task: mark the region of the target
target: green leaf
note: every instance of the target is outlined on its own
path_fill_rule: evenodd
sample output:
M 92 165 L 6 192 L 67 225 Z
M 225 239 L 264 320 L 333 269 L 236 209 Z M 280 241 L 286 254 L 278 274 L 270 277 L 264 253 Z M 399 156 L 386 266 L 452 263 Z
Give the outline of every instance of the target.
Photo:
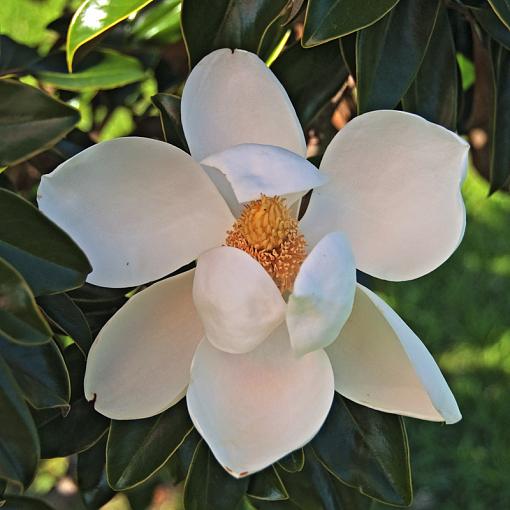
M 0 35 L 0 75 L 13 74 L 23 71 L 26 67 L 40 59 L 40 57 L 35 49 L 20 44 L 5 35 Z
M 2 258 L 0 258 L 0 339 L 4 338 L 16 343 L 32 345 L 42 344 L 49 341 L 52 333 L 37 305 L 30 289 L 25 281 L 18 271 Z
M 51 321 L 60 331 L 74 340 L 82 352 L 86 355 L 90 349 L 93 340 L 90 328 L 82 311 L 66 293 L 38 297 L 37 301 Z
M 80 120 L 79 112 L 60 101 L 47 95 L 37 88 L 14 81 L 5 79 L 0 81 L 0 167 L 10 165 L 29 158 L 49 148 L 66 135 Z
M 2 510 L 54 510 L 52 506 L 41 500 L 30 497 L 25 496 L 5 495 L 6 503 L 2 506 Z
M 510 51 L 510 31 L 508 28 L 491 9 L 473 9 L 473 13 L 476 19 L 484 30 L 494 39 L 500 44 L 504 46 Z
M 28 283 L 35 295 L 46 294 L 60 292 L 81 286 L 84 282 L 86 275 L 91 271 L 91 267 L 86 257 L 70 237 L 32 205 L 21 197 L 9 191 L 0 189 L 0 216 L 2 220 L 0 224 L 0 255 L 18 270 Z
M 296 44 L 283 52 L 275 61 L 271 68 L 288 93 L 303 127 L 306 128 L 318 113 L 331 99 L 338 91 L 347 78 L 349 72 L 343 62 L 337 42 L 332 42 L 309 49 L 302 48 L 300 44 Z
M 366 27 L 379 20 L 397 4 L 399 0 L 309 0 L 305 18 L 303 41 L 305 47 L 315 46 L 346 35 Z
M 62 356 L 56 344 L 52 341 L 46 344 L 37 346 L 22 346 L 7 342 L 0 337 L 0 350 L 5 360 L 9 366 L 24 396 L 32 406 L 38 409 L 44 408 L 63 407 L 65 412 L 69 409 L 70 389 L 70 383 L 67 369 Z
M 0 429 L 0 477 L 20 484 L 24 487 L 28 487 L 33 479 L 36 471 L 40 456 L 40 452 L 36 428 L 20 390 L 8 366 L 0 354 L 0 399 L 1 419 L 2 423 Z
M 278 17 L 288 0 L 253 0 L 249 2 L 242 0 L 213 0 L 206 2 L 202 0 L 183 0 L 181 16 L 183 34 L 189 57 L 190 67 L 194 67 L 202 58 L 212 51 L 220 48 L 243 49 L 256 53 L 258 52 L 264 33 L 270 24 Z
M 494 101 L 494 108 L 492 116 L 493 122 L 491 130 L 490 193 L 493 193 L 509 184 L 510 176 L 510 147 L 509 143 L 510 137 L 510 51 L 496 43 L 492 43 L 491 47 L 493 72 L 495 88 Z
M 339 41 L 342 58 L 348 70 L 350 75 L 356 80 L 356 47 L 357 33 L 352 33 L 342 37 Z
M 328 417 L 320 432 L 311 443 L 318 457 L 331 474 L 347 485 L 358 489 L 361 493 L 393 505 L 409 505 L 412 500 L 412 492 L 408 442 L 403 422 L 399 416 L 376 411 L 349 401 L 336 393 L 332 408 Z
M 83 91 L 106 90 L 121 87 L 128 84 L 140 81 L 146 77 L 146 73 L 139 61 L 135 58 L 109 50 L 104 50 L 87 56 L 73 73 L 68 73 L 48 71 L 41 71 L 35 74 L 43 83 L 60 89 L 74 91 Z
M 392 109 L 397 105 L 417 74 L 429 43 L 442 0 L 400 0 L 397 6 L 379 21 L 369 27 L 358 32 L 356 48 L 357 76 L 358 110 L 359 114 L 379 109 Z
M 77 51 L 81 46 L 95 38 L 152 2 L 152 0 L 110 0 L 105 2 L 104 0 L 85 0 L 76 11 L 70 23 L 67 35 L 66 48 L 68 68 L 72 70 L 73 59 Z
M 132 488 L 147 480 L 159 470 L 177 450 L 193 427 L 187 411 L 185 399 L 156 416 L 147 419 L 119 421 L 113 420 L 110 427 L 107 450 L 107 476 L 110 486 L 115 490 L 124 490 Z
M 402 100 L 403 109 L 421 116 L 432 122 L 442 125 L 452 130 L 456 130 L 458 95 L 458 74 L 453 36 L 446 8 L 441 7 L 428 48 L 418 73 Z
M 153 103 L 159 110 L 164 137 L 167 142 L 189 152 L 182 126 L 181 117 L 181 101 L 180 97 L 170 94 L 159 93 L 151 97 Z
M 285 500 L 289 497 L 286 489 L 274 466 L 271 466 L 251 476 L 249 484 L 248 493 L 249 496 L 255 499 L 273 501 Z
M 293 473 L 298 472 L 302 470 L 304 466 L 305 460 L 304 450 L 301 448 L 294 451 L 278 461 L 278 466 L 289 473 Z
M 140 13 L 135 20 L 131 33 L 136 40 L 149 41 L 164 44 L 172 44 L 180 40 L 182 37 L 180 26 L 180 22 L 181 0 L 163 0 L 159 3 L 157 3 Z
M 488 0 L 490 4 L 494 11 L 510 31 L 510 0 Z
M 190 469 L 184 487 L 184 505 L 187 510 L 202 510 L 235 509 L 241 502 L 246 492 L 249 480 L 248 478 L 236 479 L 227 473 L 218 463 L 204 441 L 202 439 L 198 444 L 194 453 Z

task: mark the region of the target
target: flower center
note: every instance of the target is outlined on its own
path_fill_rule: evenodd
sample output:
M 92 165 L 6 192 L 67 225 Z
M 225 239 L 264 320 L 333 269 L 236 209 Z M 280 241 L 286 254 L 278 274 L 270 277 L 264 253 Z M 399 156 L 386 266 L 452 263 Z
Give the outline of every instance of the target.
M 306 242 L 303 235 L 299 231 L 297 220 L 293 218 L 283 198 L 276 196 L 271 198 L 262 194 L 260 199 L 248 203 L 232 228 L 227 234 L 226 245 L 240 249 L 249 254 L 261 264 L 273 279 L 282 293 L 291 291 L 299 269 L 306 256 Z

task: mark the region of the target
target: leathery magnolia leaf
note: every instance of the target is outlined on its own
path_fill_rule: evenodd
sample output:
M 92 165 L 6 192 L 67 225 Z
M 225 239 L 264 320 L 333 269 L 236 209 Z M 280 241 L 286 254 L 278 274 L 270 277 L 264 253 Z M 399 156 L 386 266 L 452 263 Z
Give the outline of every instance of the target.
M 146 75 L 145 71 L 139 61 L 135 58 L 112 51 L 102 51 L 87 56 L 87 57 L 73 73 L 68 73 L 48 71 L 41 71 L 36 74 L 39 79 L 44 83 L 63 90 L 76 91 L 105 90 L 116 88 L 132 83 L 143 80 Z
M 69 70 L 71 70 L 74 56 L 79 47 L 95 38 L 152 2 L 152 0 L 85 0 L 76 11 L 70 23 L 67 35 L 66 47 L 67 59 Z
M 491 6 L 495 12 L 501 20 L 507 27 L 510 31 L 510 0 L 488 0 Z
M 0 35 L 0 75 L 11 74 L 21 72 L 29 65 L 40 59 L 40 57 L 35 49 L 20 44 L 5 35 Z
M 20 273 L 4 259 L 0 258 L 0 339 L 6 339 L 20 344 L 31 345 L 38 345 L 49 341 L 52 333 L 37 305 L 30 289 Z
M 434 123 L 442 125 L 452 130 L 456 130 L 457 116 L 458 88 L 458 76 L 455 50 L 452 32 L 446 8 L 441 6 L 428 48 L 417 75 L 402 100 L 403 109 L 408 112 L 415 113 Z
M 289 497 L 286 489 L 274 466 L 271 466 L 251 476 L 248 489 L 248 495 L 254 499 L 270 501 L 276 501 L 285 500 Z
M 4 505 L 2 506 L 3 510 L 55 510 L 49 505 L 44 501 L 34 498 L 25 496 L 5 495 L 6 501 Z
M 216 460 L 205 442 L 201 439 L 195 450 L 184 488 L 184 505 L 187 510 L 205 510 L 230 509 L 236 509 L 246 492 L 249 478 L 235 479 L 224 470 Z
M 26 488 L 31 482 L 36 471 L 40 456 L 40 449 L 35 425 L 19 388 L 4 358 L 0 354 L 0 402 L 1 416 L 0 439 L 0 477 L 17 483 Z
M 14 81 L 5 79 L 0 81 L 0 167 L 13 164 L 33 156 L 51 147 L 68 133 L 80 120 L 79 112 L 60 101 L 49 96 L 37 88 Z
M 305 18 L 303 41 L 305 47 L 314 46 L 346 35 L 368 26 L 380 19 L 396 5 L 399 0 L 349 0 L 309 0 Z
M 510 51 L 502 46 L 492 43 L 492 60 L 495 89 L 493 119 L 493 124 L 491 133 L 490 192 L 492 193 L 503 187 L 509 183 L 510 175 L 510 148 L 509 144 L 510 136 Z
M 189 150 L 182 127 L 180 110 L 181 106 L 181 98 L 172 94 L 158 93 L 151 98 L 152 102 L 159 109 L 161 121 L 165 141 L 182 149 L 189 153 Z
M 54 341 L 38 346 L 26 346 L 13 344 L 0 338 L 0 350 L 11 370 L 24 396 L 32 406 L 38 409 L 44 408 L 61 407 L 67 412 L 70 396 L 70 383 L 68 373 L 62 356 Z
M 356 53 L 357 71 L 358 110 L 359 114 L 378 109 L 393 109 L 407 90 L 418 71 L 426 51 L 442 0 L 400 0 L 396 6 L 379 21 L 358 33 Z
M 55 324 L 60 331 L 74 340 L 82 352 L 86 355 L 91 347 L 93 340 L 89 326 L 82 311 L 66 293 L 47 296 L 40 296 L 37 301 L 53 324 Z
M 263 36 L 267 28 L 280 14 L 288 0 L 253 0 L 249 2 L 242 0 L 217 0 L 206 2 L 202 0 L 183 0 L 181 14 L 182 29 L 189 57 L 190 67 L 194 67 L 203 57 L 214 50 L 222 48 L 242 49 L 257 53 Z
M 278 461 L 279 467 L 286 471 L 290 473 L 294 473 L 302 470 L 305 462 L 305 456 L 304 451 L 301 447 L 300 449 L 294 451 L 287 455 L 283 458 Z
M 46 217 L 36 208 L 19 196 L 6 190 L 0 189 L 0 216 L 2 220 L 0 224 L 0 255 L 19 271 L 31 288 L 35 295 L 57 293 L 83 285 L 86 275 L 91 271 L 91 267 L 85 255 L 68 235 Z
M 331 42 L 309 49 L 305 49 L 298 43 L 287 49 L 277 58 L 271 68 L 286 90 L 296 110 L 302 126 L 306 127 L 341 87 L 347 78 L 349 73 L 342 59 L 339 47 L 337 42 Z
M 361 493 L 393 505 L 409 505 L 412 500 L 412 491 L 408 442 L 402 418 L 396 415 L 379 412 L 354 403 L 335 393 L 333 405 L 329 415 L 323 427 L 311 444 L 319 459 L 330 473 L 344 483 L 358 489 Z
M 124 490 L 132 488 L 140 484 L 149 478 L 159 470 L 177 450 L 193 427 L 187 411 L 185 398 L 178 403 L 159 415 L 146 419 L 121 421 L 113 420 L 110 427 L 107 450 L 107 476 L 110 486 L 116 490 Z
M 500 44 L 504 46 L 510 51 L 510 31 L 490 8 L 485 9 L 473 9 L 472 12 L 476 19 L 485 31 L 495 40 Z

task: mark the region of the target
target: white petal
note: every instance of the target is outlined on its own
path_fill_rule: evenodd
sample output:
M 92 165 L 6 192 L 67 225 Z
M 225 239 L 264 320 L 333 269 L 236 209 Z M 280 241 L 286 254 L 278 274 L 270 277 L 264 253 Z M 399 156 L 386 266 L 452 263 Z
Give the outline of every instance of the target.
M 462 239 L 465 226 L 465 210 L 460 189 L 466 175 L 468 144 L 452 132 L 412 114 L 395 111 L 374 111 L 355 118 L 337 134 L 326 150 L 319 169 L 332 179 L 323 187 L 314 191 L 308 209 L 301 223 L 302 230 L 310 243 L 316 242 L 327 232 L 338 230 L 345 232 L 351 241 L 358 268 L 376 277 L 396 281 L 417 278 L 435 269 L 451 255 Z
M 292 352 L 286 327 L 282 324 L 270 338 L 249 354 L 229 354 L 216 349 L 206 340 L 200 344 L 193 360 L 191 380 L 187 395 L 188 410 L 195 426 L 206 441 L 220 464 L 235 477 L 242 477 L 265 468 L 292 451 L 308 443 L 319 430 L 329 411 L 334 393 L 332 369 L 327 356 L 322 349 L 296 359 Z
M 159 413 L 177 402 L 184 394 L 189 381 L 191 361 L 196 347 L 203 335 L 203 330 L 192 300 L 193 270 L 155 284 L 131 298 L 108 322 L 100 332 L 89 352 L 84 384 L 86 399 L 95 399 L 95 407 L 98 412 L 114 419 L 135 419 L 148 417 Z
M 232 353 L 242 353 L 249 352 L 262 342 L 285 318 L 286 304 L 273 280 L 260 264 L 248 254 L 236 248 L 223 246 L 206 252 L 198 258 L 193 290 L 193 298 L 209 341 L 217 348 Z
M 434 421 L 457 422 L 461 417 L 456 401 L 441 372 L 427 348 L 391 307 L 375 294 L 361 285 L 358 285 L 352 313 L 336 342 L 327 348 L 335 374 L 335 387 L 338 392 L 356 402 L 378 410 Z
M 223 199 L 199 165 L 188 155 L 179 149 L 163 142 L 145 138 L 127 137 L 101 143 L 85 150 L 62 164 L 52 173 L 43 177 L 38 194 L 38 203 L 42 211 L 72 236 L 91 261 L 93 269 L 87 280 L 93 284 L 110 287 L 134 286 L 160 278 L 195 259 L 201 252 L 221 244 L 234 219 Z
M 222 172 L 230 183 L 237 198 L 240 203 L 248 202 L 260 198 L 261 193 L 267 196 L 288 196 L 288 204 L 290 205 L 300 198 L 311 189 L 322 185 L 328 182 L 326 176 L 320 173 L 315 166 L 305 159 L 286 149 L 277 146 L 247 143 L 231 147 L 221 152 L 209 156 L 200 163 L 216 168 Z
M 292 346 L 296 354 L 302 355 L 313 350 L 326 347 L 336 339 L 352 310 L 356 285 L 356 270 L 353 255 L 347 239 L 342 233 L 334 232 L 325 236 L 313 249 L 303 263 L 294 283 L 293 291 L 289 298 L 286 319 Z
M 182 94 L 181 113 L 183 128 L 192 156 L 198 161 L 212 154 L 220 152 L 232 146 L 244 143 L 272 144 L 285 148 L 302 156 L 306 155 L 306 145 L 303 133 L 294 109 L 285 90 L 274 75 L 256 55 L 242 50 L 219 49 L 211 53 L 199 62 L 188 77 Z

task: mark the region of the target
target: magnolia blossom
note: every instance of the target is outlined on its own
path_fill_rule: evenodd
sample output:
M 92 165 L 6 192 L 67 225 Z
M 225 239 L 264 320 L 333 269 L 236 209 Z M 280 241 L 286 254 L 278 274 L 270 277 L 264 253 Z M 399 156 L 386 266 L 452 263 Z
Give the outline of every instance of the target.
M 328 414 L 335 390 L 347 398 L 375 409 L 434 421 L 457 422 L 461 417 L 453 395 L 427 348 L 383 299 L 356 282 L 356 268 L 381 279 L 400 281 L 420 277 L 442 264 L 458 246 L 465 229 L 465 213 L 460 188 L 465 177 L 468 146 L 460 137 L 415 115 L 394 111 L 376 111 L 356 117 L 333 138 L 318 169 L 305 159 L 306 144 L 297 116 L 283 87 L 258 57 L 245 51 L 222 49 L 209 54 L 191 71 L 182 95 L 182 122 L 191 156 L 170 144 L 131 136 L 94 145 L 67 161 L 42 180 L 38 197 L 40 208 L 72 236 L 88 256 L 94 268 L 87 281 L 105 287 L 130 287 L 157 280 L 197 259 L 196 268 L 162 280 L 135 294 L 102 329 L 89 352 L 84 391 L 100 413 L 117 420 L 143 418 L 162 412 L 186 395 L 190 418 L 224 468 L 238 478 L 262 469 L 313 439 Z M 296 213 L 303 195 L 313 189 L 305 215 L 298 224 Z

